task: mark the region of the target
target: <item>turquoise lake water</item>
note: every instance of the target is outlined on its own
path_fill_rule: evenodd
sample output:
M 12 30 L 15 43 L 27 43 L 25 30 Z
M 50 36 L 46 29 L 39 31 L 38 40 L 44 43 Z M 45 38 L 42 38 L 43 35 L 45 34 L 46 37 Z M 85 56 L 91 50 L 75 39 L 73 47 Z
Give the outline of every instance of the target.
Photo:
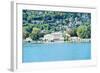
M 40 62 L 55 61 L 65 61 L 69 60 L 67 61 L 72 60 L 70 61 L 77 60 L 87 60 L 91 59 L 91 43 L 87 42 L 89 43 L 54 43 L 42 44 L 38 44 L 26 43 L 23 45 L 22 54 L 22 61 L 23 63 L 34 62 Z

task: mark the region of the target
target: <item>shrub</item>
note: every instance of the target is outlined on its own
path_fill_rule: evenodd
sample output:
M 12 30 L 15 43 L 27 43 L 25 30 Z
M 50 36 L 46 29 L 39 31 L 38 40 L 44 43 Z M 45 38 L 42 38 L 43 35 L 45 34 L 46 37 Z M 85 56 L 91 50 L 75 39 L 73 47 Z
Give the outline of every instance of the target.
M 30 35 L 31 39 L 34 40 L 38 40 L 40 35 L 40 30 L 41 29 L 37 28 L 34 27 Z
M 91 32 L 90 27 L 85 25 L 82 25 L 77 28 L 77 33 L 78 37 L 83 38 L 90 38 L 91 33 L 89 32 Z

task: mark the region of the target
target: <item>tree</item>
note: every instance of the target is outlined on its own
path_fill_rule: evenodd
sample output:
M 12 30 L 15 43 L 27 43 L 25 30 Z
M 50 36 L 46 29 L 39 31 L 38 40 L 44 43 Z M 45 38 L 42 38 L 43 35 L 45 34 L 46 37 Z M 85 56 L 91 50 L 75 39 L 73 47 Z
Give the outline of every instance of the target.
M 27 26 L 24 26 L 22 32 L 23 30 L 23 39 L 27 39 L 25 38 L 29 37 L 30 31 L 29 33 L 25 27 Z
M 34 27 L 31 34 L 30 35 L 31 39 L 34 40 L 38 40 L 40 36 L 40 29 L 35 27 Z
M 67 37 L 65 32 L 63 33 L 64 41 L 68 41 L 68 37 Z
M 69 28 L 67 29 L 67 33 L 71 36 L 77 36 L 77 32 L 76 34 L 77 28 L 75 27 L 73 28 Z
M 23 30 L 30 33 L 32 32 L 32 25 L 31 24 L 28 24 L 24 26 L 23 24 Z
M 25 38 L 29 37 L 29 33 L 25 31 L 23 31 L 23 39 L 27 39 Z
M 91 26 L 89 24 L 87 27 L 87 37 L 90 38 L 91 38 Z
M 77 28 L 77 33 L 78 37 L 83 38 L 89 38 L 91 33 L 88 33 L 91 31 L 89 29 L 91 28 L 85 25 L 82 25 Z

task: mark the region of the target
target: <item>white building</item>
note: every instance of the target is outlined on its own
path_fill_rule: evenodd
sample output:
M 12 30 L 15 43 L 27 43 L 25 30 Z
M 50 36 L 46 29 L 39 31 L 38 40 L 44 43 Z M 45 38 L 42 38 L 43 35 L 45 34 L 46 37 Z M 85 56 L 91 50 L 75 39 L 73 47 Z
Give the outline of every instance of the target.
M 42 40 L 47 41 L 52 41 L 53 40 L 53 36 L 51 34 L 48 34 L 44 35 L 44 36 Z
M 61 32 L 55 32 L 50 34 L 44 35 L 44 36 L 43 40 L 48 41 L 63 41 L 64 39 L 64 37 L 63 37 Z

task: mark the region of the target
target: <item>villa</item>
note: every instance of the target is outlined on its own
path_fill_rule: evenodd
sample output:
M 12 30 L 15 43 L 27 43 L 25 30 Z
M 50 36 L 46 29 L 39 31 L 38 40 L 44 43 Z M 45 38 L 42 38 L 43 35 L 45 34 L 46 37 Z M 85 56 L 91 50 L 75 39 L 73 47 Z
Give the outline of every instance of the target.
M 41 39 L 44 41 L 48 41 L 48 42 L 53 40 L 53 35 L 49 34 L 45 34 L 47 35 L 43 35 L 45 36 Z
M 53 40 L 56 40 L 57 42 L 57 40 L 61 41 L 65 40 L 64 39 L 61 32 L 55 32 L 51 34 L 53 36 Z
M 63 41 L 64 39 L 64 37 L 63 37 L 61 32 L 55 32 L 50 34 L 44 35 L 43 40 L 48 41 Z

